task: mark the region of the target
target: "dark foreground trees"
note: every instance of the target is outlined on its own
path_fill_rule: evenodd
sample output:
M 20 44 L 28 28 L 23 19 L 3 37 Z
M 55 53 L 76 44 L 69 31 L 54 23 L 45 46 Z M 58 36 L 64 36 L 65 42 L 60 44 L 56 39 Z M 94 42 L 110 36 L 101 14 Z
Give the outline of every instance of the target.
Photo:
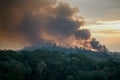
M 111 60 L 103 61 L 97 61 L 89 58 L 85 56 L 78 53 L 74 54 L 67 54 L 56 51 L 49 51 L 38 50 L 34 51 L 22 51 L 18 52 L 12 51 L 0 51 L 0 80 L 120 80 L 120 61 Z

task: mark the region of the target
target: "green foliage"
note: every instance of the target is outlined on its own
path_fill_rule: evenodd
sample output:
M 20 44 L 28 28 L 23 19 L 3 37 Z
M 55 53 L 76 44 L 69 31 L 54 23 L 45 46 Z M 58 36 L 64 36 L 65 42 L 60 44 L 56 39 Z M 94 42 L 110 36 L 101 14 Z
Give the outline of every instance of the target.
M 10 51 L 0 51 L 0 80 L 120 80 L 120 61 L 113 60 L 101 61 L 96 61 L 83 55 L 76 53 L 78 54 L 67 54 L 56 51 L 38 50 L 34 51 L 21 51 L 17 52 L 8 50 Z

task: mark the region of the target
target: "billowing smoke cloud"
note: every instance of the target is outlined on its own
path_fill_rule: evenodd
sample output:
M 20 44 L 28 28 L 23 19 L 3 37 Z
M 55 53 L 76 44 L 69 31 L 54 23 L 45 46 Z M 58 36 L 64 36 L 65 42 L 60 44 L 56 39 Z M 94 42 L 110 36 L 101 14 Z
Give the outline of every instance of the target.
M 0 30 L 5 33 L 10 34 L 6 36 L 17 35 L 15 36 L 21 36 L 27 39 L 27 41 L 28 41 L 33 44 L 36 43 L 40 43 L 42 39 L 40 36 L 41 31 L 43 31 L 43 27 L 44 27 L 43 23 L 47 23 L 46 24 L 48 23 L 43 21 L 47 21 L 51 16 L 48 14 L 52 13 L 50 9 L 54 9 L 52 7 L 53 4 L 55 4 L 55 0 L 46 0 L 48 1 L 42 0 L 33 0 L 35 1 L 31 0 L 1 0 L 0 3 L 0 11 L 1 9 L 0 17 L 1 15 L 0 20 Z M 2 38 L 4 38 L 3 36 Z M 19 41 L 19 37 L 18 38 Z
M 60 2 L 58 4 L 56 0 L 0 0 L 0 43 L 4 44 L 1 46 L 5 46 L 4 42 L 5 43 L 12 43 L 16 44 L 19 43 L 24 46 L 27 44 L 32 45 L 38 45 L 43 44 L 49 41 L 53 41 L 54 43 L 67 45 L 71 45 L 71 43 L 69 43 L 69 41 L 73 35 L 76 39 L 86 40 L 90 38 L 91 36 L 90 31 L 85 29 L 77 30 L 81 27 L 80 26 L 84 24 L 84 20 L 80 17 L 76 15 L 78 13 L 78 9 L 76 8 L 72 8 L 69 4 Z M 79 42 L 81 41 L 76 41 Z
M 90 38 L 91 36 L 91 34 L 89 30 L 87 29 L 82 29 L 77 31 L 76 31 L 75 35 L 76 39 L 85 39 L 86 40 Z
M 93 49 L 95 49 L 101 52 L 104 52 L 108 51 L 108 50 L 105 45 L 101 45 L 101 43 L 94 38 L 92 38 L 92 41 L 91 39 L 90 43 Z

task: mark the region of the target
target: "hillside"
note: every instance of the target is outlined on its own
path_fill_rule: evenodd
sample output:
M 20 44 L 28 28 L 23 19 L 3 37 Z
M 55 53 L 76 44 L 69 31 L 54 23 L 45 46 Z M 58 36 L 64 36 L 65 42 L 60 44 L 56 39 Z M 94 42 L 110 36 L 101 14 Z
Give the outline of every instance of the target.
M 83 48 L 79 47 L 81 48 L 77 47 L 73 47 L 75 48 L 69 47 L 71 48 L 66 47 L 58 46 L 55 44 L 46 44 L 48 45 L 38 46 L 34 46 L 26 47 L 19 51 L 27 50 L 32 51 L 42 49 L 40 50 L 49 51 L 54 51 L 52 52 L 56 51 L 60 53 L 71 54 L 75 54 L 84 55 L 88 57 L 89 58 L 91 58 L 97 60 L 108 60 L 112 58 L 117 59 L 113 54 L 114 53 L 108 52 L 110 51 L 100 52 L 96 50 L 93 51 L 93 50 Z
M 120 72 L 120 61 L 115 58 L 111 57 L 109 54 L 105 53 L 92 52 L 92 51 L 80 49 L 67 49 L 67 47 L 65 51 L 65 48 L 60 50 L 61 49 L 55 48 L 58 49 L 58 50 L 42 48 L 43 49 L 33 50 L 29 51 L 29 50 L 16 51 L 8 50 L 1 50 L 0 53 L 0 80 L 120 80 L 120 76 L 119 78 Z M 106 58 L 108 59 L 105 59 Z

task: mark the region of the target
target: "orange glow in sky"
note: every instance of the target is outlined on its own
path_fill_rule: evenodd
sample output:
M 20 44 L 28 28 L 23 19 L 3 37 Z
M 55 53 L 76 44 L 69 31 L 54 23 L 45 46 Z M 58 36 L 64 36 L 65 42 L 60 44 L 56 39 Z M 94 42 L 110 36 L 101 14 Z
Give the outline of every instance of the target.
M 85 28 L 90 29 L 92 33 L 92 36 L 96 38 L 106 45 L 107 45 L 108 48 L 113 51 L 119 51 L 120 49 L 120 21 L 97 21 L 96 24 L 87 25 L 82 28 Z

